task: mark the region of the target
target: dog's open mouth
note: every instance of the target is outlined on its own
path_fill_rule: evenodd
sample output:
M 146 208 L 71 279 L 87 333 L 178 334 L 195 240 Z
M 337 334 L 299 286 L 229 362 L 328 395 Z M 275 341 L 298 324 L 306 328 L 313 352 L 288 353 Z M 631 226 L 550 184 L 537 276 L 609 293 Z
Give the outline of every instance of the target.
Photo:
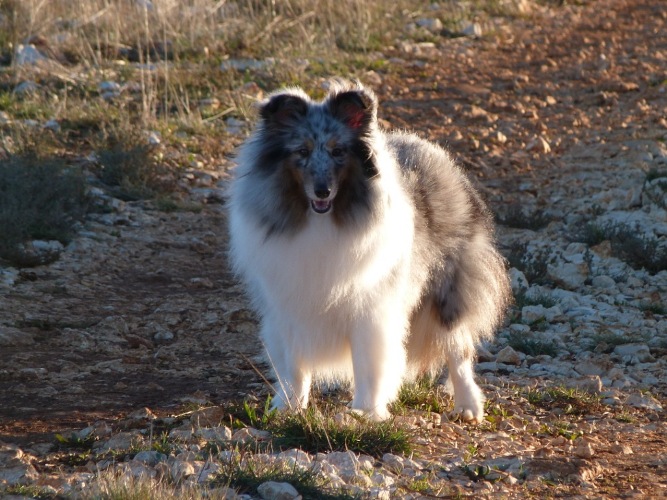
M 332 200 L 311 200 L 311 207 L 316 213 L 321 214 L 327 213 L 331 209 L 332 205 Z

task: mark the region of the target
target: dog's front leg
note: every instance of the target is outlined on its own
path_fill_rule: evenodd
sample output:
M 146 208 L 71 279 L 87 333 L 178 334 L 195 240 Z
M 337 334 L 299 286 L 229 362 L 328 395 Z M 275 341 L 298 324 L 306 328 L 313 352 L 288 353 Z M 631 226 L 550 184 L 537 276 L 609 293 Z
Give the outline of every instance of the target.
M 262 333 L 267 353 L 276 377 L 275 389 L 276 393 L 272 407 L 279 410 L 297 410 L 305 408 L 308 404 L 312 378 L 312 373 L 304 368 L 304 363 L 300 361 L 291 348 L 287 344 L 292 336 L 281 336 L 273 332 L 268 332 L 269 326 L 264 326 Z
M 360 411 L 373 420 L 379 421 L 389 418 L 390 414 L 387 407 L 396 397 L 405 376 L 406 364 L 406 353 L 403 345 L 404 329 L 404 320 L 387 315 L 379 315 L 359 322 L 352 334 L 351 343 L 354 378 L 354 397 L 350 406 L 352 410 Z

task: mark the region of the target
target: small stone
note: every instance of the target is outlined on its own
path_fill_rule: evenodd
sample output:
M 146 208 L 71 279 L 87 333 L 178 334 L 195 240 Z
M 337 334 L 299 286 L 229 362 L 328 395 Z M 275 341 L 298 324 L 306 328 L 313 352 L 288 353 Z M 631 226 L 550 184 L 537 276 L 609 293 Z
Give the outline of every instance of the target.
M 547 265 L 547 277 L 553 281 L 558 285 L 563 287 L 568 290 L 575 290 L 581 288 L 584 284 L 588 276 L 589 270 L 586 263 L 577 264 L 570 262 L 562 262 L 560 263 Z
M 610 447 L 610 452 L 615 454 L 619 454 L 626 455 L 633 454 L 633 451 L 631 447 L 627 445 L 623 444 L 624 445 L 617 443 Z
M 121 86 L 116 82 L 110 81 L 103 81 L 98 85 L 98 89 L 100 93 L 109 92 L 118 92 L 121 90 Z
M 592 286 L 604 290 L 610 290 L 616 288 L 616 283 L 611 277 L 603 275 L 595 276 L 592 280 Z
M 160 462 L 167 460 L 167 455 L 161 453 L 156 451 L 141 451 L 135 455 L 134 460 L 145 464 L 152 467 L 156 465 Z
M 232 117 L 225 119 L 225 123 L 227 128 L 227 132 L 233 135 L 238 135 L 242 134 L 246 126 L 246 122 Z
M 416 21 L 416 25 L 429 31 L 432 33 L 439 33 L 443 28 L 443 24 L 439 19 L 435 18 L 421 18 Z
M 595 455 L 594 450 L 591 444 L 588 440 L 583 439 L 579 439 L 574 449 L 574 453 L 577 457 L 584 458 L 591 458 Z
M 53 130 L 51 131 L 57 132 L 59 131 L 61 127 L 57 120 L 51 119 L 44 123 L 43 128 L 49 130 Z
M 511 333 L 517 335 L 528 335 L 531 331 L 529 326 L 525 324 L 517 323 L 512 323 L 509 328 Z
M 529 288 L 529 284 L 526 278 L 524 273 L 515 268 L 511 268 L 509 271 L 511 283 L 511 288 L 515 295 L 525 291 Z
M 34 344 L 34 340 L 33 335 L 16 328 L 2 325 L 0 325 L 0 347 L 4 347 L 25 346 Z
M 404 460 L 402 457 L 389 453 L 385 453 L 382 458 L 382 461 L 387 468 L 396 473 L 400 473 L 404 467 Z
M 33 44 L 23 45 L 24 44 L 19 44 L 16 51 L 14 55 L 14 62 L 17 66 L 30 65 L 34 65 L 40 62 L 49 59 L 41 53 Z
M 174 335 L 171 331 L 164 329 L 160 329 L 155 335 L 154 333 L 153 339 L 157 342 L 166 342 L 170 341 L 174 339 Z
M 227 413 L 223 407 L 219 406 L 213 406 L 211 407 L 203 408 L 195 411 L 190 417 L 190 421 L 197 427 L 216 427 L 220 424 Z
M 651 354 L 648 346 L 643 344 L 622 344 L 624 345 L 619 345 L 614 348 L 614 353 L 621 358 L 623 362 L 630 364 L 644 363 L 656 361 Z
M 257 491 L 263 500 L 290 500 L 299 498 L 300 496 L 298 492 L 291 484 L 284 482 L 279 482 L 269 481 L 259 485 Z
M 601 394 L 603 385 L 599 376 L 595 375 L 591 376 L 585 377 L 571 381 L 568 385 L 574 388 L 579 389 L 588 393 L 593 394 Z
M 649 394 L 632 394 L 626 399 L 625 404 L 632 407 L 644 409 L 661 412 L 663 409 L 660 403 L 654 398 Z
M 494 357 L 492 353 L 487 350 L 487 349 L 480 345 L 480 346 L 477 347 L 477 358 L 478 362 L 488 362 L 493 361 Z
M 186 478 L 195 474 L 195 468 L 193 464 L 187 461 L 175 460 L 170 469 L 171 475 L 173 479 L 177 482 L 181 481 Z
M 526 149 L 531 152 L 535 152 L 543 154 L 551 153 L 551 147 L 549 143 L 546 139 L 539 135 L 527 144 Z
M 232 433 L 231 429 L 225 426 L 218 426 L 220 427 L 205 428 L 201 428 L 196 431 L 196 435 L 199 436 L 208 441 L 228 441 L 232 439 Z
M 525 306 L 522 308 L 521 315 L 522 322 L 523 322 L 529 325 L 545 319 L 546 311 L 543 305 L 535 305 Z
M 478 23 L 474 22 L 466 25 L 461 31 L 464 36 L 473 37 L 481 37 L 483 33 L 482 26 Z
M 131 448 L 139 442 L 142 441 L 141 436 L 133 433 L 126 432 L 122 432 L 117 434 L 112 437 L 107 441 L 101 445 L 101 451 L 120 450 L 127 450 Z
M 148 135 L 148 140 L 149 144 L 154 145 L 158 145 L 162 143 L 161 135 L 159 132 L 155 131 L 150 131 Z
M 504 144 L 508 141 L 507 136 L 500 131 L 496 131 L 492 136 L 493 140 L 497 143 L 500 144 Z
M 169 438 L 179 441 L 184 442 L 188 442 L 192 439 L 193 435 L 193 431 L 189 429 L 172 429 L 169 433 Z
M 278 458 L 285 459 L 291 459 L 300 464 L 304 465 L 308 465 L 313 461 L 309 454 L 301 450 L 297 449 L 290 449 L 292 450 L 287 450 L 278 454 Z
M 513 365 L 521 365 L 521 359 L 518 353 L 510 346 L 507 346 L 497 353 L 496 358 L 496 362 L 501 363 Z
M 236 431 L 233 435 L 231 439 L 233 441 L 243 443 L 250 443 L 254 441 L 264 441 L 270 439 L 271 435 L 269 431 L 263 431 L 252 428 L 243 428 Z

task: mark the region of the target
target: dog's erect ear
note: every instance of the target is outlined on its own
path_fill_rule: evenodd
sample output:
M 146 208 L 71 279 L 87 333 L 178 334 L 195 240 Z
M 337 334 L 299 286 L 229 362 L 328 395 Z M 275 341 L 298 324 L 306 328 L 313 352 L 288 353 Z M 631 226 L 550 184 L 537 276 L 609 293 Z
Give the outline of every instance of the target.
M 332 115 L 343 122 L 350 128 L 356 131 L 364 131 L 368 129 L 370 125 L 376 121 L 377 107 L 377 102 L 375 96 L 371 93 L 362 89 L 341 92 L 331 96 L 329 100 L 329 109 Z
M 281 127 L 291 125 L 296 121 L 303 117 L 307 113 L 308 103 L 300 96 L 288 93 L 283 93 L 272 96 L 260 109 L 260 117 L 269 125 Z

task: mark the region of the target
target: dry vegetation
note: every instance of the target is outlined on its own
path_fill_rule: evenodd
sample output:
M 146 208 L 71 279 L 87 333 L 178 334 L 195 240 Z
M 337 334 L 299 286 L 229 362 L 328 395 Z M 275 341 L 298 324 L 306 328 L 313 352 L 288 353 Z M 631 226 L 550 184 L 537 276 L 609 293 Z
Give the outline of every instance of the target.
M 414 90 L 415 100 L 402 102 L 407 111 L 393 115 L 399 125 L 407 127 L 422 119 L 447 123 L 435 106 L 417 107 L 424 95 L 446 100 L 456 93 L 445 80 L 429 80 L 428 70 L 416 66 L 405 71 L 392 57 L 411 58 L 401 45 L 433 42 L 446 52 L 448 38 L 459 36 L 463 21 L 477 21 L 491 34 L 499 20 L 528 20 L 527 0 L 484 0 L 465 2 L 442 0 L 436 16 L 430 3 L 413 0 L 237 0 L 88 0 L 0 0 L 0 263 L 22 268 L 45 264 L 53 256 L 36 253 L 29 246 L 35 239 L 69 244 L 89 216 L 112 212 L 118 199 L 150 210 L 199 212 L 205 202 L 190 200 L 187 190 L 207 168 L 224 177 L 231 154 L 247 132 L 256 101 L 280 86 L 300 84 L 317 96 L 330 76 L 367 79 L 396 76 L 386 92 L 397 100 Z M 381 460 L 383 453 L 418 454 L 440 459 L 441 448 L 429 441 L 434 433 L 449 443 L 461 441 L 464 473 L 476 485 L 499 482 L 510 475 L 477 465 L 483 455 L 476 443 L 507 432 L 514 441 L 529 433 L 548 444 L 553 437 L 571 443 L 582 436 L 579 427 L 586 420 L 650 424 L 659 417 L 649 411 L 603 407 L 598 396 L 556 385 L 537 390 L 505 385 L 489 398 L 487 419 L 478 430 L 463 430 L 455 424 L 434 429 L 430 416 L 444 414 L 453 406 L 441 387 L 426 383 L 405 388 L 392 410 L 402 421 L 420 421 L 408 431 L 396 421 L 378 426 L 356 421 L 341 425 L 337 415 L 345 408 L 340 401 L 321 403 L 321 410 L 283 417 L 274 416 L 257 398 L 228 404 L 216 424 L 269 431 L 276 450 L 298 446 L 311 452 L 353 450 Z M 230 460 L 207 491 L 169 476 L 132 480 L 117 471 L 101 473 L 81 498 L 227 498 L 228 487 L 255 495 L 257 484 L 270 479 L 291 481 L 306 498 L 350 498 L 350 491 L 330 488 L 314 476 L 245 460 L 259 449 L 202 441 L 198 461 L 204 454 L 237 453 L 245 459 Z M 146 448 L 96 454 L 92 445 L 110 436 L 86 441 L 63 436 L 55 443 L 57 462 L 41 461 L 42 469 L 78 470 L 95 462 L 121 463 L 143 450 L 166 454 L 191 453 L 167 434 L 190 424 L 187 417 L 141 421 L 140 432 L 152 436 Z M 609 240 L 612 254 L 654 274 L 664 270 L 667 254 L 654 241 L 620 227 L 590 225 L 575 239 L 592 245 Z M 508 259 L 533 283 L 546 284 L 547 253 L 527 252 L 527 242 L 508 249 Z M 400 494 L 458 497 L 483 489 L 462 490 L 446 484 L 436 487 L 435 471 L 399 483 Z M 527 212 L 512 203 L 497 220 L 507 227 L 538 231 L 554 220 L 540 208 Z M 527 356 L 557 357 L 557 343 L 513 333 L 506 344 Z M 0 480 L 0 492 L 39 498 L 62 498 L 45 487 L 15 485 L 5 491 Z M 70 317 L 50 323 L 30 317 L 22 325 L 41 332 L 76 328 Z M 523 305 L 555 306 L 548 298 L 517 296 L 517 309 L 511 313 L 518 323 Z M 466 130 L 461 149 L 480 158 L 489 152 Z M 456 105 L 463 116 L 487 97 L 473 88 L 471 104 Z M 529 170 L 524 152 L 506 162 L 510 171 Z M 517 487 L 512 494 L 542 496 L 554 487 L 545 478 L 543 488 L 528 492 Z M 443 25 L 433 30 L 418 26 L 417 20 L 438 17 Z M 576 494 L 580 486 L 558 479 L 559 493 Z M 626 337 L 600 339 L 591 349 L 625 343 Z M 647 314 L 665 315 L 659 300 L 647 303 Z M 153 341 L 134 336 L 131 354 Z M 38 61 L 23 61 L 28 46 L 43 56 Z M 496 112 L 515 117 L 510 105 L 496 102 Z M 164 421 L 163 436 L 153 440 L 154 423 Z M 152 274 L 156 293 L 161 289 L 160 270 Z M 21 280 L 38 279 L 29 270 L 21 269 Z M 663 171 L 651 173 L 647 181 L 665 178 Z M 471 131 L 486 119 L 473 115 Z M 511 89 L 526 84 L 510 75 Z M 492 136 L 484 137 L 491 149 L 499 147 Z M 542 1 L 556 9 L 564 2 Z M 529 124 L 531 137 L 541 124 Z M 166 359 L 156 361 L 165 365 L 178 361 Z M 111 228 L 112 238 L 122 231 Z

